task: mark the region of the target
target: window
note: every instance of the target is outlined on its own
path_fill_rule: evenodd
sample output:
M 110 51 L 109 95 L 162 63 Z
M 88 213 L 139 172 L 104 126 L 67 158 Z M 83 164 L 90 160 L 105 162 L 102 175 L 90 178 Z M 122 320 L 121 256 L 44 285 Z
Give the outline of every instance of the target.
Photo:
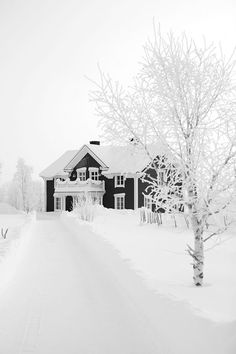
M 90 179 L 95 180 L 99 180 L 99 172 L 98 168 L 89 168 L 89 175 Z
M 55 203 L 55 210 L 61 210 L 62 203 L 61 202 L 61 198 L 57 197 L 56 196 Z
M 86 171 L 79 171 L 77 177 L 78 179 L 79 177 L 80 181 L 86 181 Z
M 98 203 L 99 205 L 103 205 L 103 196 L 99 196 L 98 199 Z
M 77 178 L 81 181 L 86 181 L 86 167 L 84 168 L 77 169 Z
M 158 173 L 158 181 L 160 185 L 163 185 L 167 180 L 167 175 L 166 170 L 159 170 Z
M 152 209 L 152 200 L 150 196 L 145 196 L 144 194 L 144 207 L 148 209 Z
M 123 175 L 118 175 L 116 176 L 115 177 L 115 187 L 124 187 L 125 185 L 125 179 Z
M 114 195 L 115 199 L 115 209 L 125 209 L 125 194 L 123 193 L 124 194 L 120 194 Z
M 91 171 L 90 176 L 91 179 L 94 180 L 98 180 L 98 171 Z

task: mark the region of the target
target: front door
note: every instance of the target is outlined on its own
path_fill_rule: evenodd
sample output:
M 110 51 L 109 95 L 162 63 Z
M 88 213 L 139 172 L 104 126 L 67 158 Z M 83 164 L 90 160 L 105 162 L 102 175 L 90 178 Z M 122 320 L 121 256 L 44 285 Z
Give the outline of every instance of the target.
M 66 199 L 66 211 L 72 211 L 73 209 L 73 200 L 72 196 L 67 196 Z

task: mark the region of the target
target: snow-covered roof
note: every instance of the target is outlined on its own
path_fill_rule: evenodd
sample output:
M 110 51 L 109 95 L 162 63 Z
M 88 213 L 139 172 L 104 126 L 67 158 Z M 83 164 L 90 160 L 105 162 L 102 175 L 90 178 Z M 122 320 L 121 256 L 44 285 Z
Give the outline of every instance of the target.
M 46 169 L 40 173 L 40 176 L 46 178 L 51 178 L 54 176 L 66 176 L 68 171 L 74 168 L 79 161 L 84 157 L 86 153 L 90 153 L 100 164 L 104 170 L 103 174 L 128 173 L 133 173 L 140 172 L 158 155 L 165 154 L 171 156 L 163 148 L 163 146 L 157 144 L 148 146 L 148 150 L 150 157 L 147 154 L 143 149 L 137 146 L 133 146 L 132 144 L 124 146 L 107 146 L 90 144 L 86 144 L 79 150 L 69 150 Z
M 40 176 L 44 178 L 52 178 L 55 176 L 67 176 L 67 174 L 64 170 L 65 166 L 73 159 L 76 154 L 77 154 L 78 150 L 71 150 L 67 151 L 54 162 L 51 164 L 45 169 L 40 173 Z
M 150 157 L 148 156 L 146 151 L 142 148 L 130 144 L 125 146 L 108 146 L 94 145 L 90 145 L 90 149 L 92 149 L 95 154 L 99 156 L 102 161 L 109 167 L 107 171 L 103 172 L 106 174 L 111 173 L 132 173 L 141 172 L 157 155 L 162 154 L 166 154 L 163 148 L 159 144 L 148 146 L 148 150 Z

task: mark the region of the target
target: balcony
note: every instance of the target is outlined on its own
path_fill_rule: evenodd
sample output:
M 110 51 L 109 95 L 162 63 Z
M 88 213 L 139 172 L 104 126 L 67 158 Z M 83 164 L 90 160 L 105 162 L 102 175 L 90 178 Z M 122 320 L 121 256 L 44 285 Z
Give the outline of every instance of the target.
M 81 194 L 79 193 L 84 193 L 99 192 L 103 194 L 105 193 L 105 181 L 101 181 L 93 180 L 89 178 L 85 181 L 81 181 L 80 179 L 74 180 L 76 181 L 69 181 L 71 180 L 67 179 L 64 181 L 57 179 L 55 185 L 55 195 L 72 195 L 70 196 Z

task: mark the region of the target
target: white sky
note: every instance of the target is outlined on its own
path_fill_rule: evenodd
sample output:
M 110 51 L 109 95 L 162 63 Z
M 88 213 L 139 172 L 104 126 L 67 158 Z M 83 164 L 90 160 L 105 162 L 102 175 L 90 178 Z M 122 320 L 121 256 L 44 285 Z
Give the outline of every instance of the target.
M 236 23 L 236 0 L 228 0 L 118 0 L 0 0 L 0 160 L 3 164 L 0 183 L 11 178 L 14 172 L 17 158 L 22 157 L 33 166 L 36 175 L 66 150 L 80 148 L 82 144 L 99 137 L 97 126 L 98 119 L 94 114 L 94 107 L 88 100 L 88 93 L 92 86 L 85 76 L 98 80 L 97 62 L 114 78 L 126 83 L 134 76 L 143 53 L 142 46 L 148 37 L 152 36 L 152 25 L 153 17 L 160 23 L 163 31 L 173 30 L 179 32 L 185 31 L 196 39 L 204 35 L 208 39 L 221 43 L 227 52 L 231 51 L 235 45 Z

